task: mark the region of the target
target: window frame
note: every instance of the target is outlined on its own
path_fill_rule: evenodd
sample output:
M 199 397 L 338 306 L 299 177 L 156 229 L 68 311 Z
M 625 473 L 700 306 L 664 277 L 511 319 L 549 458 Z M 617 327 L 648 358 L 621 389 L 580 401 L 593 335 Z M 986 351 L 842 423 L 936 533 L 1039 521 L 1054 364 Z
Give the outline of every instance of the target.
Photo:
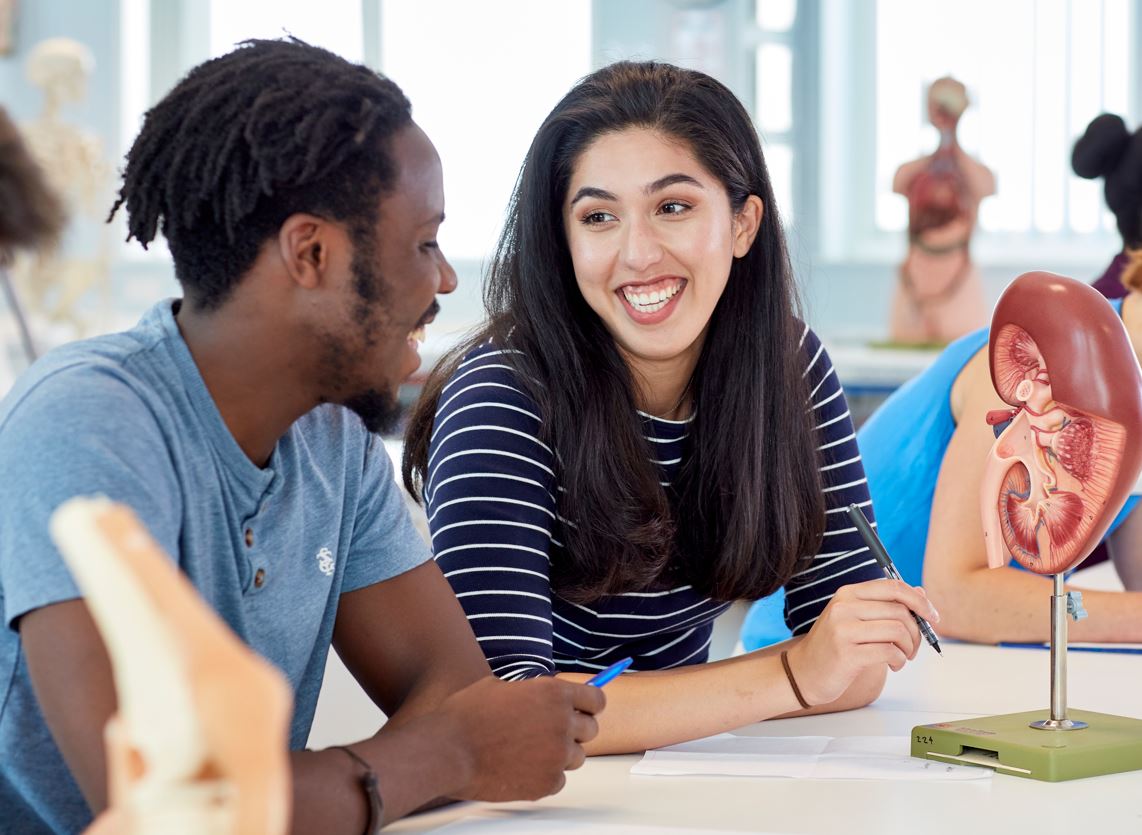
M 880 229 L 875 220 L 876 171 L 868 161 L 876 158 L 877 121 L 865 115 L 876 109 L 877 3 L 853 3 L 843 0 L 801 0 L 799 12 L 813 10 L 817 30 L 812 37 L 798 41 L 798 47 L 816 52 L 817 75 L 811 93 L 817 113 L 813 171 L 800 174 L 816 174 L 808 201 L 799 206 L 797 223 L 806 225 L 802 236 L 813 243 L 812 253 L 823 264 L 895 265 L 903 255 L 903 232 Z M 1076 233 L 1067 229 L 1058 232 L 977 230 L 972 239 L 973 256 L 978 265 L 998 269 L 1029 269 L 1028 264 L 1046 265 L 1082 276 L 1098 273 L 1121 243 L 1115 230 L 1101 228 L 1091 233 Z M 1142 44 L 1142 1 L 1129 0 L 1132 23 L 1132 44 L 1129 73 L 1131 113 L 1122 114 L 1131 125 L 1142 118 L 1142 85 L 1136 78 L 1140 65 L 1138 51 Z M 793 166 L 807 168 L 810 157 L 803 152 Z M 1002 189 L 1002 171 L 997 174 Z

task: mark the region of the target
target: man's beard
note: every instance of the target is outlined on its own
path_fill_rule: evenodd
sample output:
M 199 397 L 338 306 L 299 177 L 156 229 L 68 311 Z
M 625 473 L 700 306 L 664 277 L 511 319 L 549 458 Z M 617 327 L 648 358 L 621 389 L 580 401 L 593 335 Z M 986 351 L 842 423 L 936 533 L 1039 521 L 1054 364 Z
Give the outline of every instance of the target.
M 402 409 L 398 399 L 392 392 L 371 389 L 363 393 L 354 396 L 344 401 L 343 405 L 348 408 L 360 417 L 367 431 L 377 434 L 390 433 L 395 429 L 401 416 Z
M 354 353 L 362 353 L 373 347 L 385 332 L 382 307 L 388 296 L 388 288 L 383 279 L 373 267 L 375 244 L 369 232 L 354 234 L 354 253 L 351 263 L 356 302 L 352 307 L 351 319 L 358 329 L 359 340 L 331 338 L 328 343 L 329 350 L 326 362 L 327 374 L 335 389 L 343 389 L 350 384 L 347 367 L 352 365 L 350 358 Z M 386 433 L 395 430 L 402 411 L 396 394 L 391 391 L 369 388 L 340 400 L 341 404 L 359 416 L 367 430 L 372 433 Z

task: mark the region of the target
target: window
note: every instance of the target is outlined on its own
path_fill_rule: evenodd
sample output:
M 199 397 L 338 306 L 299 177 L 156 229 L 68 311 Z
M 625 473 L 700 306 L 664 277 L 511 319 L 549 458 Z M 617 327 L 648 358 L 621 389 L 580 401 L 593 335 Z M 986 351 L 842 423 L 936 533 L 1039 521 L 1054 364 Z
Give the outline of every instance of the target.
M 271 39 L 291 35 L 334 52 L 351 61 L 360 62 L 365 59 L 361 0 L 321 0 L 317 2 L 283 2 L 279 0 L 209 0 L 209 56 L 214 57 L 230 51 L 238 42 L 253 38 Z
M 797 145 L 794 128 L 793 85 L 794 52 L 793 33 L 797 17 L 797 0 L 757 0 L 755 12 L 755 116 L 779 211 L 786 226 L 790 226 L 797 209 L 794 199 L 794 149 Z
M 1114 226 L 1103 206 L 1098 182 L 1082 180 L 1070 174 L 1070 148 L 1092 118 L 1105 110 L 1129 117 L 1132 15 L 1129 0 L 962 0 L 954 4 L 909 0 L 878 0 L 876 7 L 876 173 L 875 220 L 878 229 L 896 231 L 906 228 L 905 201 L 890 192 L 893 172 L 900 163 L 935 149 L 935 129 L 926 123 L 925 84 L 943 75 L 952 75 L 967 85 L 971 102 L 959 130 L 961 144 L 997 173 L 999 192 L 981 205 L 979 226 L 986 232 L 1088 234 Z
M 412 102 L 414 118 L 435 143 L 444 167 L 447 221 L 441 228 L 440 241 L 446 255 L 455 262 L 476 261 L 477 269 L 469 272 L 469 284 L 478 274 L 478 263 L 493 250 L 516 178 L 530 142 L 543 119 L 573 84 L 591 70 L 591 3 L 587 0 L 500 0 L 494 3 L 460 2 L 453 0 L 385 0 L 381 7 L 381 69 L 405 90 Z
M 1137 125 L 1140 89 L 1135 84 L 1138 0 L 1002 0 L 964 0 L 953 5 L 929 0 L 880 0 L 853 5 L 843 0 L 820 0 L 819 65 L 819 187 L 813 195 L 813 220 L 821 231 L 817 253 L 827 263 L 893 264 L 900 256 L 907 209 L 904 198 L 891 192 L 892 175 L 900 164 L 936 149 L 936 133 L 927 122 L 924 98 L 928 82 L 947 74 L 965 82 L 972 101 L 958 129 L 962 146 L 996 173 L 998 193 L 983 202 L 973 248 L 980 264 L 1006 265 L 1001 273 L 1047 265 L 1081 274 L 1098 269 L 1119 244 L 1112 220 L 1103 207 L 1100 181 L 1081 181 L 1070 172 L 1070 148 L 1092 117 L 1105 110 L 1121 114 L 1131 126 Z

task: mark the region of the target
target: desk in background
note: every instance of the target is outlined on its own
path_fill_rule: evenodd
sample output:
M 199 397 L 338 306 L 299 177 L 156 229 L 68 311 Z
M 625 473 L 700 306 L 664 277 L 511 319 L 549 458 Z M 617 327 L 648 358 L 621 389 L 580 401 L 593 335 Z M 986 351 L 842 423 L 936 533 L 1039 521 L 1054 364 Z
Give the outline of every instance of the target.
M 668 827 L 710 828 L 731 831 L 785 832 L 852 835 L 857 833 L 955 835 L 1020 831 L 1043 835 L 1097 835 L 1142 832 L 1142 771 L 1054 784 L 997 775 L 989 781 L 955 783 L 717 778 L 634 777 L 628 772 L 640 755 L 591 758 L 581 770 L 571 773 L 562 793 L 537 803 L 461 804 L 398 822 L 385 832 L 426 832 L 462 818 L 508 816 L 514 818 L 541 815 L 583 822 Z M 777 736 L 908 735 L 913 725 L 1049 707 L 1049 654 L 1044 652 L 947 643 L 943 659 L 924 647 L 914 663 L 890 677 L 882 697 L 870 707 L 841 714 L 768 721 L 741 729 L 741 733 Z M 1142 717 L 1142 660 L 1138 656 L 1075 652 L 1068 657 L 1070 672 L 1069 705 L 1077 708 Z
M 858 429 L 885 399 L 900 386 L 926 369 L 939 355 L 939 349 L 879 348 L 864 343 L 836 342 L 826 340 L 826 346 L 846 394 L 854 424 Z

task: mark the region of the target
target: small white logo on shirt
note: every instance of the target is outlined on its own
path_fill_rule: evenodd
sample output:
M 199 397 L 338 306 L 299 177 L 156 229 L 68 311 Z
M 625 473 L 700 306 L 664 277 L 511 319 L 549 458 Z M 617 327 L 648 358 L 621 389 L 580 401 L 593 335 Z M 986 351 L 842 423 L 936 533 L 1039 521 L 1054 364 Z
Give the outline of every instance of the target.
M 317 552 L 316 557 L 319 570 L 326 576 L 332 576 L 335 568 L 335 558 L 328 547 L 323 547 Z

